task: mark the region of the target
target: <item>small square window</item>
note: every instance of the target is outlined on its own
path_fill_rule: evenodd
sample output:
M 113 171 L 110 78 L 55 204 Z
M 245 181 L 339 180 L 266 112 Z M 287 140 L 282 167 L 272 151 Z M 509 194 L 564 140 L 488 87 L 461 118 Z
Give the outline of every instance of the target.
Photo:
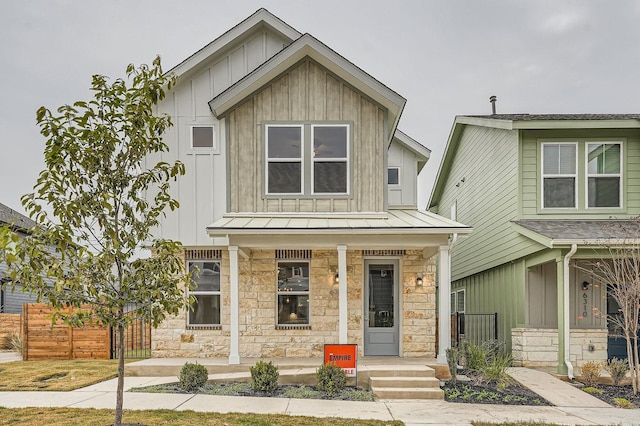
M 214 130 L 213 126 L 192 126 L 192 131 L 191 146 L 196 149 L 203 148 L 214 148 Z
M 389 167 L 388 170 L 388 184 L 391 185 L 397 185 L 400 183 L 399 180 L 399 168 L 397 167 Z

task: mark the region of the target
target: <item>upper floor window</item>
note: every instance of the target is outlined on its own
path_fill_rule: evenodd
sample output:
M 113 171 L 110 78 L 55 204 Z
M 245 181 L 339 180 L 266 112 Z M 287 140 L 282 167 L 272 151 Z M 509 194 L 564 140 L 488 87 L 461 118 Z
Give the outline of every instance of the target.
M 587 143 L 586 153 L 587 157 L 587 207 L 621 207 L 621 144 L 617 143 Z
M 544 208 L 576 208 L 577 174 L 577 143 L 542 143 L 542 204 Z
M 350 133 L 348 124 L 267 124 L 265 128 L 266 161 L 265 180 L 265 191 L 267 195 L 296 195 L 309 196 L 318 194 L 323 195 L 348 195 L 350 190 Z
M 399 185 L 400 183 L 400 176 L 399 167 L 389 167 L 388 170 L 388 184 L 391 185 Z
M 193 326 L 219 326 L 221 317 L 220 312 L 221 302 L 220 279 L 220 261 L 188 261 L 188 268 L 190 272 L 196 270 L 198 271 L 194 280 L 197 285 L 195 289 L 189 291 L 189 295 L 194 297 L 193 309 L 188 312 L 188 325 Z
M 214 126 L 191 126 L 191 148 L 196 149 L 206 148 L 211 149 L 215 148 L 214 137 Z

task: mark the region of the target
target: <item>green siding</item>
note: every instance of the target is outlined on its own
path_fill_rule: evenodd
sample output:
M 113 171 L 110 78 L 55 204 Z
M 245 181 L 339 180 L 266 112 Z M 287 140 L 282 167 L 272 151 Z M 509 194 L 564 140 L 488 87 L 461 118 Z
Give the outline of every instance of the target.
M 518 189 L 518 132 L 473 126 L 466 126 L 461 137 L 438 208 L 440 214 L 448 216 L 453 204 L 457 204 L 457 221 L 473 227 L 474 231 L 469 237 L 458 242 L 452 252 L 452 279 L 456 280 L 521 257 L 539 249 L 539 245 L 520 235 L 512 229 L 510 221 L 517 218 L 519 212 Z
M 549 219 L 559 218 L 574 219 L 605 219 L 613 216 L 621 218 L 637 216 L 640 212 L 640 132 L 636 129 L 592 129 L 588 130 L 556 130 L 522 131 L 521 179 L 522 207 L 521 218 L 526 219 L 542 218 Z M 566 211 L 545 211 L 540 208 L 540 169 L 538 165 L 540 156 L 540 145 L 541 141 L 578 141 L 578 208 Z M 586 209 L 584 200 L 585 194 L 585 166 L 584 143 L 596 141 L 622 141 L 623 147 L 623 209 Z
M 524 295 L 525 269 L 524 260 L 493 268 L 452 283 L 452 290 L 465 289 L 466 304 L 465 313 L 469 314 L 478 313 L 498 313 L 498 340 L 506 342 L 508 349 L 511 350 L 511 329 L 525 324 L 525 316 Z

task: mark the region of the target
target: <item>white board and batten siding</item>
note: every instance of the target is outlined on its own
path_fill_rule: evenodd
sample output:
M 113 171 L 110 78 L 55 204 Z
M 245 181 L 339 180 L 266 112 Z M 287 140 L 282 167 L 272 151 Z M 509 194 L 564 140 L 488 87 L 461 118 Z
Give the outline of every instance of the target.
M 398 168 L 399 180 L 398 185 L 388 184 L 388 205 L 391 207 L 413 207 L 417 206 L 417 189 L 418 159 L 415 153 L 410 150 L 403 147 L 401 143 L 394 139 L 389 148 L 388 155 L 388 169 L 393 168 Z
M 160 161 L 172 162 L 178 159 L 185 164 L 186 174 L 172 184 L 171 193 L 180 203 L 180 208 L 173 212 L 168 211 L 155 235 L 178 240 L 185 246 L 206 245 L 212 242 L 206 232 L 206 227 L 221 217 L 227 210 L 226 130 L 224 122 L 216 119 L 209 108 L 209 101 L 246 75 L 283 48 L 291 41 L 263 29 L 234 43 L 178 77 L 177 84 L 158 107 L 158 112 L 167 114 L 172 117 L 173 125 L 165 135 L 164 139 L 170 150 L 162 154 L 147 157 L 149 167 Z M 191 134 L 193 126 L 213 126 L 214 148 L 191 148 Z

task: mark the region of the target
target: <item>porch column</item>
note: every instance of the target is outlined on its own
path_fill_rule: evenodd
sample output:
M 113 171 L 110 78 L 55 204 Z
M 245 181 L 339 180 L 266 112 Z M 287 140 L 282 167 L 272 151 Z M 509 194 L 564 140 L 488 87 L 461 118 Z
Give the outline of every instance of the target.
M 238 250 L 238 246 L 229 246 L 230 284 L 230 340 L 229 365 L 235 365 L 240 364 L 239 347 L 239 283 Z
M 438 351 L 437 360 L 439 364 L 447 364 L 446 350 L 451 348 L 451 321 L 450 302 L 451 282 L 449 245 L 444 245 L 439 247 L 439 280 L 438 309 L 439 313 L 438 317 L 439 321 L 438 340 Z
M 566 284 L 564 274 L 564 262 L 561 256 L 556 262 L 557 303 L 558 338 L 557 371 L 558 374 L 568 374 L 568 369 L 564 362 L 566 349 L 565 346 L 565 295 L 564 288 Z
M 348 326 L 347 319 L 348 321 L 347 290 L 347 274 L 346 255 L 347 245 L 337 245 L 338 257 L 338 265 L 339 287 L 339 344 L 348 344 Z

